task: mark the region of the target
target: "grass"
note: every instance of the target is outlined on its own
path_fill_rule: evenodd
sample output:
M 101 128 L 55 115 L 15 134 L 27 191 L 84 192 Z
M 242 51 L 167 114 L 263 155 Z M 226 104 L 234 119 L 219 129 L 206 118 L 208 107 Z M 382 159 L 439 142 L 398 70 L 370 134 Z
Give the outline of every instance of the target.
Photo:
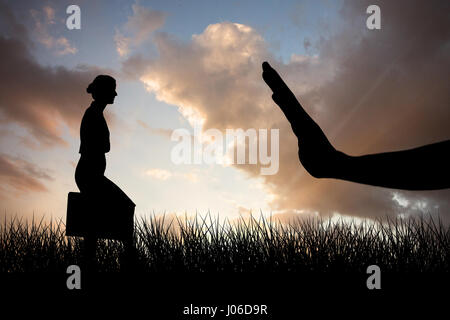
M 221 223 L 210 215 L 202 216 L 197 215 L 194 219 L 180 218 L 170 221 L 166 218 L 153 216 L 136 222 L 135 227 L 136 268 L 140 271 L 221 272 L 285 271 L 292 272 L 365 272 L 368 265 L 376 264 L 385 272 L 448 272 L 450 268 L 450 228 L 431 218 L 387 219 L 374 222 L 369 220 L 359 223 L 318 219 L 294 220 L 286 224 L 265 217 L 244 219 L 231 223 L 226 220 Z M 0 272 L 64 272 L 69 264 L 82 264 L 82 239 L 66 237 L 63 222 L 24 221 L 15 218 L 0 224 Z M 121 272 L 120 258 L 124 252 L 121 242 L 110 240 L 100 240 L 97 249 L 98 271 L 103 272 Z

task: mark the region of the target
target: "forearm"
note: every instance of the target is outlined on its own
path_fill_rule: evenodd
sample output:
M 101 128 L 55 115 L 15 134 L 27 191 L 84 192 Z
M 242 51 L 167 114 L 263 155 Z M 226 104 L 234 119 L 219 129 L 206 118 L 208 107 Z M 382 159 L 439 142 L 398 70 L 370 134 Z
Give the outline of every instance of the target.
M 450 188 L 450 172 L 449 167 L 450 159 L 449 155 L 450 141 L 445 141 L 438 143 L 424 146 L 418 148 L 394 152 L 357 156 L 341 155 L 333 175 L 329 177 L 339 179 L 360 183 L 391 188 L 411 190 L 428 190 Z

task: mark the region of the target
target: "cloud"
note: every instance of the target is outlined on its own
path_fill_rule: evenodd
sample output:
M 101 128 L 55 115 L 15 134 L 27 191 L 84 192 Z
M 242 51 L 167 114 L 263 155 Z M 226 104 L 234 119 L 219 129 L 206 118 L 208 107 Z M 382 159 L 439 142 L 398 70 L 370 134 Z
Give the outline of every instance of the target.
M 187 180 L 191 182 L 197 182 L 198 180 L 198 176 L 196 172 L 189 172 L 185 173 L 173 172 L 163 169 L 155 168 L 153 168 L 146 171 L 145 174 L 155 179 L 165 181 L 172 178 L 179 178 Z
M 147 124 L 141 120 L 138 119 L 137 121 L 138 125 L 146 129 L 150 134 L 154 135 L 158 135 L 163 137 L 170 138 L 172 134 L 173 130 L 161 128 L 155 128 L 151 127 Z
M 34 32 L 36 35 L 36 40 L 47 48 L 53 50 L 55 54 L 59 55 L 74 54 L 78 52 L 77 48 L 73 46 L 67 38 L 63 36 L 54 36 L 50 34 L 49 26 L 54 25 L 55 23 L 55 10 L 49 6 L 44 6 L 41 11 L 33 9 L 30 12 L 35 24 L 34 27 Z
M 17 39 L 23 42 L 29 43 L 29 36 L 27 31 L 24 25 L 18 22 L 9 6 L 2 1 L 0 1 L 0 18 L 1 16 L 0 22 L 1 30 L 4 34 L 13 36 Z
M 165 21 L 165 14 L 162 12 L 150 9 L 133 3 L 132 7 L 133 15 L 129 17 L 125 25 L 120 29 L 116 29 L 114 40 L 116 44 L 116 49 L 120 57 L 124 57 L 129 53 L 131 49 L 140 45 L 147 41 L 152 33 L 163 25 Z
M 125 74 L 133 74 L 145 84 L 148 90 L 154 92 L 159 100 L 178 106 L 181 113 L 193 121 L 207 120 L 205 125 L 209 127 L 224 127 L 228 124 L 244 127 L 256 117 L 265 122 L 265 118 L 260 112 L 250 116 L 249 112 L 239 113 L 239 109 L 247 107 L 251 108 L 256 104 L 262 105 L 263 97 L 259 94 L 263 86 L 260 81 L 260 72 L 254 68 L 256 62 L 261 60 L 266 51 L 263 39 L 252 28 L 240 24 L 228 23 L 223 23 L 208 26 L 202 34 L 193 36 L 192 42 L 187 44 L 179 42 L 165 33 L 157 33 L 154 37 L 154 42 L 158 49 L 160 58 L 148 59 L 137 56 L 132 56 L 123 63 Z M 216 112 L 210 112 L 213 107 Z
M 55 24 L 55 11 L 52 7 L 48 6 L 44 6 L 43 9 L 43 13 L 45 14 L 45 18 L 48 24 Z
M 63 67 L 44 67 L 35 62 L 29 53 L 25 44 L 15 39 L 8 39 L 0 36 L 0 44 L 2 48 L 0 55 L 0 67 L 2 74 L 0 81 L 0 93 L 2 100 L 0 107 L 0 122 L 14 122 L 27 129 L 33 137 L 43 145 L 66 144 L 61 138 L 61 126 L 64 122 L 74 129 L 80 119 L 81 107 L 88 104 L 89 100 L 88 96 L 83 94 L 87 85 L 95 76 L 95 72 L 80 70 L 70 70 Z
M 82 114 L 83 106 L 88 106 L 90 98 L 84 89 L 101 70 L 93 67 L 81 65 L 74 69 L 69 69 L 61 66 L 55 67 L 41 66 L 29 52 L 33 45 L 29 39 L 27 31 L 15 20 L 14 16 L 7 6 L 0 4 L 1 8 L 0 17 L 8 20 L 13 27 L 5 34 L 0 34 L 0 68 L 1 72 L 0 85 L 0 124 L 11 123 L 16 124 L 27 130 L 32 138 L 42 146 L 66 145 L 66 143 L 61 137 L 63 126 L 68 126 L 73 133 L 77 132 Z
M 6 190 L 6 186 L 12 187 L 13 189 L 24 192 L 29 191 L 35 191 L 42 192 L 48 190 L 42 182 L 42 180 L 48 181 L 52 181 L 53 179 L 48 172 L 25 160 L 18 157 L 11 157 L 5 154 L 0 154 L 0 176 L 2 183 L 2 193 Z
M 153 168 L 155 169 L 150 169 L 146 171 L 146 175 L 159 180 L 166 180 L 172 177 L 173 175 L 171 172 L 163 169 Z
M 268 51 L 264 39 L 250 26 L 228 22 L 209 25 L 201 34 L 193 35 L 190 42 L 184 43 L 165 33 L 156 33 L 153 39 L 159 53 L 157 57 L 134 55 L 123 62 L 123 73 L 140 79 L 159 100 L 178 107 L 181 113 L 193 123 L 202 120 L 205 128 L 280 128 L 280 168 L 277 175 L 262 177 L 275 196 L 271 203 L 272 209 L 285 213 L 284 218 L 290 214 L 315 213 L 330 215 L 337 213 L 362 217 L 376 217 L 395 214 L 401 211 L 418 212 L 438 207 L 442 215 L 450 216 L 450 190 L 410 192 L 368 186 L 330 179 L 315 180 L 304 170 L 298 160 L 296 139 L 284 116 L 270 98 L 271 93 L 261 78 L 261 62 L 267 59 L 276 67 L 309 113 L 322 127 L 334 145 L 342 151 L 354 155 L 405 149 L 450 138 L 450 129 L 448 125 L 450 96 L 448 77 L 450 69 L 450 24 L 448 5 L 444 0 L 430 3 L 415 1 L 382 1 L 378 4 L 382 9 L 382 30 L 368 31 L 365 26 L 365 10 L 370 1 L 352 2 L 343 3 L 341 12 L 342 26 L 329 35 L 311 41 L 318 50 L 318 56 L 293 55 L 290 61 L 284 64 L 276 60 Z M 259 173 L 259 167 L 249 165 L 237 167 L 255 178 Z M 397 193 L 412 203 L 423 205 L 402 206 L 393 196 Z

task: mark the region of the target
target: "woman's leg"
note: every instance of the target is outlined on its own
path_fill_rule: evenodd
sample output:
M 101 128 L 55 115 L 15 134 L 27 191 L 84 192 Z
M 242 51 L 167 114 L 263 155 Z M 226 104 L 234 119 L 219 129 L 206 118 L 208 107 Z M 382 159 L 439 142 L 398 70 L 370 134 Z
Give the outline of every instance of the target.
M 120 262 L 121 270 L 127 272 L 131 271 L 135 265 L 136 260 L 137 256 L 136 254 L 136 250 L 134 246 L 134 242 L 132 237 L 129 238 L 124 240 L 123 239 L 124 251 L 121 257 Z
M 102 183 L 102 179 L 103 175 L 101 171 L 89 161 L 82 157 L 79 161 L 75 173 L 75 180 L 84 200 L 84 206 L 90 213 L 94 214 L 98 209 L 97 198 L 98 200 L 98 190 Z M 97 237 L 95 231 L 95 217 L 89 217 L 88 225 L 84 226 L 86 232 L 83 243 L 83 261 L 85 269 L 88 273 L 96 272 L 96 257 Z

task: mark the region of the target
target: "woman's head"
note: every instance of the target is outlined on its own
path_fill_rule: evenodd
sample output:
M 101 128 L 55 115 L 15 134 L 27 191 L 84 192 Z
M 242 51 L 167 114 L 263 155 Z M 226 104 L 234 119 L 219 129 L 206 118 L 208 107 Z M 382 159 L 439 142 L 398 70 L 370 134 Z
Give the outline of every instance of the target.
M 114 78 L 108 75 L 98 75 L 91 84 L 90 84 L 86 90 L 88 93 L 92 94 L 93 99 L 99 102 L 108 104 L 112 104 L 116 95 L 117 97 L 116 86 L 116 82 Z

